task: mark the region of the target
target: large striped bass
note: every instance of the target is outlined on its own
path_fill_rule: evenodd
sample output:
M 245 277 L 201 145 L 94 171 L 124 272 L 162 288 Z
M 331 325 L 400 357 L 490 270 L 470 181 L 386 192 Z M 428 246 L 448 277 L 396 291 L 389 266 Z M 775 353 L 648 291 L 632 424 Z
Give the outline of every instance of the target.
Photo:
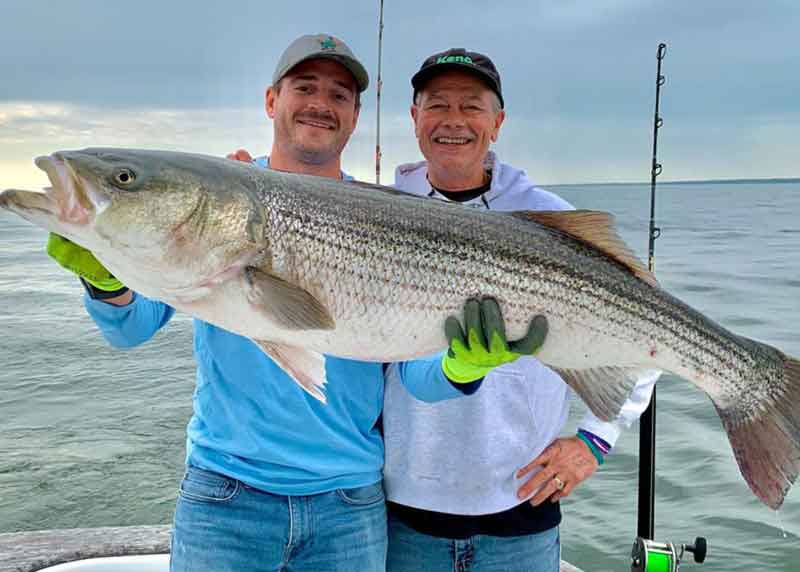
M 224 159 L 183 153 L 113 149 L 89 149 L 57 153 L 35 160 L 52 181 L 45 193 L 10 190 L 0 193 L 0 206 L 90 249 L 109 270 L 133 290 L 253 340 L 306 390 L 321 399 L 325 379 L 323 354 L 385 362 L 425 356 L 447 347 L 442 325 L 448 315 L 459 314 L 467 297 L 491 296 L 501 304 L 510 338 L 522 337 L 532 316 L 546 314 L 550 331 L 537 357 L 559 373 L 600 419 L 613 419 L 642 371 L 654 369 L 668 370 L 688 380 L 710 396 L 727 432 L 742 474 L 757 497 L 772 508 L 779 507 L 800 469 L 800 362 L 772 347 L 733 334 L 664 291 L 617 236 L 608 214 L 590 211 L 496 213 L 408 195 L 382 187 L 271 171 Z

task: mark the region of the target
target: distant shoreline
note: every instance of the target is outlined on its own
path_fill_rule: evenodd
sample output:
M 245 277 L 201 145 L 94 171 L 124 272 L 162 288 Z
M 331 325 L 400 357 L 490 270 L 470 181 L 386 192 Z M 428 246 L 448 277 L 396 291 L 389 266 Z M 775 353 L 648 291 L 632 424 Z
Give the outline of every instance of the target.
M 747 184 L 800 184 L 800 178 L 747 178 L 743 179 L 716 179 L 694 180 L 660 181 L 656 182 L 658 186 L 693 185 L 732 184 L 736 185 Z M 633 186 L 650 185 L 650 181 L 644 181 L 642 182 L 617 182 L 583 183 L 545 184 L 540 184 L 541 187 L 569 187 L 592 186 Z

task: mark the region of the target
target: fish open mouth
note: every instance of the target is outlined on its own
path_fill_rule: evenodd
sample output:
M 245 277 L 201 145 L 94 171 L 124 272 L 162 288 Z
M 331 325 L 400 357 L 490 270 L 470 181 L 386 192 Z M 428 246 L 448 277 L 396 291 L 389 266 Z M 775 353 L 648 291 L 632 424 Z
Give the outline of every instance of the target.
M 52 186 L 44 188 L 45 194 L 50 200 L 52 204 L 52 211 L 61 222 L 80 225 L 89 224 L 98 210 L 108 202 L 106 198 L 92 188 L 88 182 L 80 178 L 70 162 L 58 153 L 47 156 L 40 156 L 35 159 L 35 164 L 46 173 Z

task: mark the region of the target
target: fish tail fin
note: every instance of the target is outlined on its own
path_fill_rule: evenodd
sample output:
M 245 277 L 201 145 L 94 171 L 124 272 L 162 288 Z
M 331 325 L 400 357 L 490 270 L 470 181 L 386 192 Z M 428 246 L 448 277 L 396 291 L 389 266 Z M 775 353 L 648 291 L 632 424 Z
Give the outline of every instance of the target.
M 745 340 L 760 363 L 755 368 L 760 378 L 754 385 L 755 392 L 742 392 L 737 403 L 726 408 L 714 403 L 726 431 L 741 473 L 750 488 L 759 499 L 775 511 L 781 506 L 787 493 L 800 472 L 800 361 L 784 354 L 772 347 L 752 340 Z

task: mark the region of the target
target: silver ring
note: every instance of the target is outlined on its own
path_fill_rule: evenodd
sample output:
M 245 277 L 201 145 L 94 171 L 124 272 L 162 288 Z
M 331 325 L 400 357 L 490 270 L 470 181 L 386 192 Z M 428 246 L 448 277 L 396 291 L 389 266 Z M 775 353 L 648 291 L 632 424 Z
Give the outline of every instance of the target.
M 555 483 L 556 489 L 560 491 L 564 488 L 565 484 L 558 476 L 554 476 L 552 480 Z

